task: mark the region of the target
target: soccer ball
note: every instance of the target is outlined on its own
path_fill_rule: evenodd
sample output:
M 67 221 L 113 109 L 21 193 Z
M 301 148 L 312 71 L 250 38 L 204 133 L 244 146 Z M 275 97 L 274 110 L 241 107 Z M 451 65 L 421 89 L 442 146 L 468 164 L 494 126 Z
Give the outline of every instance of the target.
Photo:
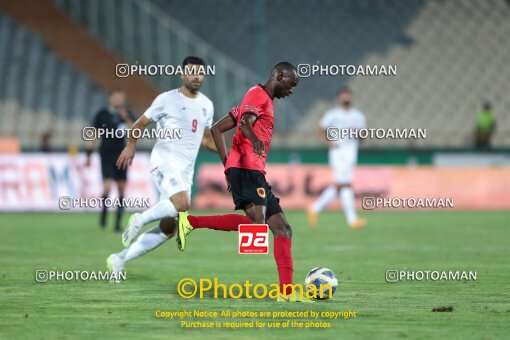
M 314 295 L 316 299 L 327 299 L 334 294 L 338 285 L 338 281 L 336 276 L 330 269 L 322 267 L 316 267 L 309 271 L 305 279 L 305 286 L 307 290 L 308 295 Z M 331 287 L 331 293 L 330 290 L 330 285 Z

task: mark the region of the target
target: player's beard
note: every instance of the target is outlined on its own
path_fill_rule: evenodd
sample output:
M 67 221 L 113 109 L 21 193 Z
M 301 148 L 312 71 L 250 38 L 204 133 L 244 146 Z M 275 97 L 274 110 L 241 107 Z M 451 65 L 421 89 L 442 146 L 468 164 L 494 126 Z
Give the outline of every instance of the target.
M 284 92 L 280 90 L 282 89 L 276 88 L 274 94 L 277 99 L 280 99 L 284 97 L 283 93 Z
M 195 85 L 192 84 L 192 82 L 188 82 L 190 83 L 185 83 L 185 85 L 191 93 L 196 94 L 199 90 L 201 86 L 201 84 Z

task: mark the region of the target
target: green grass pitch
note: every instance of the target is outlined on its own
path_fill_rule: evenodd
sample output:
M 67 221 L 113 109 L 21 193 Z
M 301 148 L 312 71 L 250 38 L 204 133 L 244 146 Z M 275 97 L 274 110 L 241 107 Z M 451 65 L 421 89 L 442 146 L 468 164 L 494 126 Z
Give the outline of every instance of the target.
M 316 266 L 330 267 L 339 277 L 340 285 L 333 299 L 312 304 L 277 304 L 274 300 L 197 298 L 183 299 L 177 293 L 177 282 L 183 278 L 217 278 L 224 284 L 241 283 L 248 279 L 253 283 L 273 283 L 277 281 L 276 269 L 271 250 L 269 255 L 237 255 L 237 234 L 199 229 L 191 234 L 186 252 L 180 254 L 173 239 L 153 252 L 130 263 L 127 269 L 128 280 L 120 284 L 111 284 L 106 282 L 54 281 L 43 284 L 35 283 L 35 269 L 76 270 L 104 270 L 105 258 L 112 252 L 121 250 L 120 235 L 97 227 L 97 214 L 66 213 L 44 214 L 0 214 L 0 339 L 29 338 L 144 338 L 236 338 L 274 338 L 287 337 L 295 339 L 334 338 L 421 338 L 488 339 L 508 337 L 510 318 L 509 260 L 510 256 L 510 228 L 508 212 L 372 212 L 363 213 L 370 223 L 364 230 L 347 230 L 342 213 L 328 212 L 321 215 L 319 229 L 309 229 L 303 212 L 289 212 L 287 216 L 294 230 L 293 250 L 296 282 L 302 282 L 307 271 Z M 156 319 L 155 310 L 170 311 L 188 310 L 219 311 L 226 309 L 244 311 L 274 311 L 295 310 L 334 311 L 349 310 L 358 312 L 356 318 L 331 320 L 331 329 L 182 329 L 179 319 Z M 464 270 L 477 271 L 477 281 L 424 281 L 385 283 L 385 273 L 387 269 L 414 270 Z M 431 312 L 434 307 L 453 306 L 453 312 Z M 276 321 L 266 318 L 258 318 L 265 322 Z

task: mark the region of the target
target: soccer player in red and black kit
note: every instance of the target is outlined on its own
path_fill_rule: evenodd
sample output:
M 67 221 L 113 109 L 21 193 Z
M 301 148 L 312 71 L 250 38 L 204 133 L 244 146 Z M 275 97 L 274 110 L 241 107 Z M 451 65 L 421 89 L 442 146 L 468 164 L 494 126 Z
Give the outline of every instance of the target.
M 274 255 L 277 265 L 280 284 L 280 290 L 283 294 L 279 297 L 277 301 L 296 302 L 311 302 L 311 300 L 297 296 L 287 296 L 292 290 L 289 286 L 284 290 L 284 285 L 292 284 L 293 266 L 291 247 L 292 229 L 285 217 L 279 203 L 279 199 L 271 193 L 271 188 L 265 178 L 265 163 L 272 136 L 274 124 L 274 118 L 273 99 L 286 97 L 291 95 L 299 80 L 295 67 L 287 62 L 280 62 L 273 67 L 269 79 L 262 85 L 258 85 L 249 89 L 239 106 L 235 108 L 218 122 L 210 129 L 221 159 L 225 167 L 225 172 L 228 188 L 232 195 L 236 210 L 243 209 L 246 215 L 232 214 L 213 216 L 192 216 L 187 213 L 180 213 L 178 217 L 178 225 L 177 242 L 179 250 L 184 250 L 187 237 L 192 230 L 198 228 L 206 228 L 218 230 L 231 231 L 237 230 L 239 224 L 268 224 L 274 236 Z M 228 154 L 223 133 L 236 126 L 231 150 Z

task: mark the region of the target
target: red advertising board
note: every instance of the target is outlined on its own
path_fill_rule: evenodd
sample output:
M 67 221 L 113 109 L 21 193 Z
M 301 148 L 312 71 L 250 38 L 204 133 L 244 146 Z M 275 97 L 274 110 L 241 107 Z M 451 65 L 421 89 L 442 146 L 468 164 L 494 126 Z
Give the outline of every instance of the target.
M 85 160 L 83 155 L 72 157 L 65 153 L 51 154 L 33 153 L 35 154 L 0 155 L 0 211 L 59 211 L 59 197 L 66 196 L 76 198 L 83 198 L 102 197 L 102 183 L 99 156 L 93 155 L 90 168 L 85 166 Z M 158 199 L 150 175 L 149 154 L 141 153 L 136 155 L 133 163 L 128 173 L 128 184 L 126 198 L 148 198 L 153 205 Z M 112 190 L 111 197 L 117 197 L 115 185 Z
M 506 167 L 492 168 L 462 168 L 458 167 L 442 168 L 410 166 L 358 166 L 355 171 L 353 186 L 359 207 L 362 197 L 408 198 L 436 198 L 453 199 L 455 209 L 510 209 L 510 168 Z M 330 168 L 326 165 L 290 165 L 268 164 L 267 169 L 267 181 L 272 187 L 274 194 L 280 197 L 282 206 L 286 209 L 306 209 L 317 197 L 324 188 L 332 184 L 332 176 Z M 194 209 L 233 209 L 233 204 L 230 194 L 225 191 L 225 182 L 222 165 L 207 164 L 201 166 L 198 172 L 198 192 L 194 198 Z M 329 208 L 336 208 L 341 207 L 337 199 Z

